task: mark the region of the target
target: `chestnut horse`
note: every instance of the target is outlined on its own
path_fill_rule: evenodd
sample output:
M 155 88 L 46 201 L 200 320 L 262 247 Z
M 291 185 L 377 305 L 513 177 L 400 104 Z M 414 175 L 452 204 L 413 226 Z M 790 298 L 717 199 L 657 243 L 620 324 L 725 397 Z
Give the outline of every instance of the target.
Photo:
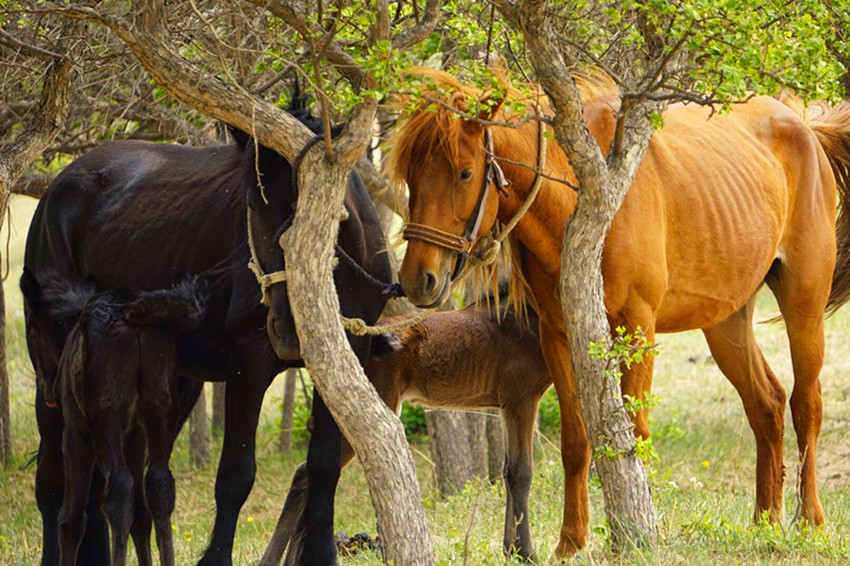
M 723 115 L 701 106 L 681 105 L 664 112 L 664 127 L 656 132 L 606 240 L 602 265 L 606 307 L 611 327 L 642 328 L 651 342 L 655 333 L 702 329 L 719 368 L 738 390 L 757 443 L 756 516 L 766 511 L 773 522 L 782 518 L 784 470 L 782 452 L 785 394 L 754 339 L 752 321 L 756 294 L 765 282 L 776 296 L 787 329 L 794 372 L 794 387 L 790 401 L 801 461 L 801 518 L 817 526 L 825 521 L 816 481 L 816 444 L 823 416 L 819 377 L 824 355 L 824 312 L 841 306 L 850 294 L 850 247 L 843 235 L 850 234 L 850 220 L 846 213 L 850 163 L 850 104 L 841 105 L 809 123 L 782 102 L 769 97 L 754 97 Z M 474 241 L 500 221 L 506 223 L 525 200 L 534 181 L 538 150 L 538 126 L 532 123 L 509 129 L 456 118 L 477 99 L 482 120 L 520 121 L 500 108 L 498 96 L 468 88 L 446 73 L 425 71 L 425 95 L 441 98 L 444 105 L 424 104 L 410 113 L 395 135 L 389 166 L 396 181 L 409 187 L 409 241 L 399 278 L 410 300 L 419 307 L 438 303 L 447 292 L 459 249 L 436 237 L 421 239 L 423 231 L 458 237 L 480 216 L 480 228 L 469 238 Z M 590 449 L 577 395 L 559 296 L 560 254 L 564 226 L 576 204 L 577 196 L 567 185 L 545 178 L 538 197 L 512 233 L 515 275 L 524 279 L 539 315 L 541 346 L 559 397 L 565 489 L 564 514 L 556 555 L 569 555 L 586 545 L 588 524 L 587 481 Z M 620 100 L 614 89 L 590 80 L 583 90 L 585 122 L 605 153 L 612 141 Z M 640 398 L 650 390 L 653 366 L 651 359 L 623 370 L 622 392 Z M 546 175 L 578 183 L 563 150 L 552 141 L 544 168 Z M 507 191 L 494 190 L 485 157 L 485 129 L 491 130 L 494 153 L 510 183 Z M 635 434 L 645 438 L 649 434 L 646 410 L 635 416 Z M 841 243 L 836 268 L 836 177 L 842 206 L 837 225 Z

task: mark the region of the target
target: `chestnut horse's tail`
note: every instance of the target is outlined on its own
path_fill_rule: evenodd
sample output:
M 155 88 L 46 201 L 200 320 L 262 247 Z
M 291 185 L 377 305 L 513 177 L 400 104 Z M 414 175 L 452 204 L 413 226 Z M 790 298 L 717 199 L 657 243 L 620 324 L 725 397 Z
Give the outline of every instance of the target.
M 845 102 L 833 108 L 823 106 L 817 107 L 822 113 L 810 121 L 809 125 L 818 139 L 828 158 L 836 180 L 839 203 L 839 209 L 836 222 L 837 256 L 831 291 L 826 309 L 830 315 L 850 299 L 850 102 Z

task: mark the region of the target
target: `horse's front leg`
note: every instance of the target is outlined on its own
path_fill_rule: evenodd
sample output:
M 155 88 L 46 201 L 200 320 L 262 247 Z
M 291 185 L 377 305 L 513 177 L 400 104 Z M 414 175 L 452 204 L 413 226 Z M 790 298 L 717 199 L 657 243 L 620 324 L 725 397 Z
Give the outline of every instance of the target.
M 242 355 L 241 371 L 234 373 L 227 383 L 225 402 L 225 436 L 215 485 L 216 517 L 210 543 L 198 566 L 224 565 L 232 565 L 233 542 L 239 513 L 253 486 L 256 470 L 255 454 L 256 430 L 264 394 L 277 371 L 276 360 L 271 358 L 260 348 L 256 347 L 264 337 L 257 335 L 252 345 L 250 339 L 240 342 L 237 348 Z
M 582 415 L 575 380 L 572 369 L 570 351 L 566 336 L 562 327 L 549 326 L 541 322 L 540 333 L 542 350 L 558 396 L 561 416 L 561 448 L 565 479 L 563 520 L 556 555 L 561 556 L 572 555 L 585 546 L 588 534 L 589 511 L 587 477 L 590 460 L 590 445 Z
M 303 566 L 327 566 L 336 564 L 336 548 L 333 542 L 334 502 L 335 492 L 341 469 L 341 453 L 342 435 L 318 391 L 314 390 L 312 414 L 312 428 L 306 466 L 307 493 L 305 507 L 291 541 L 285 564 Z

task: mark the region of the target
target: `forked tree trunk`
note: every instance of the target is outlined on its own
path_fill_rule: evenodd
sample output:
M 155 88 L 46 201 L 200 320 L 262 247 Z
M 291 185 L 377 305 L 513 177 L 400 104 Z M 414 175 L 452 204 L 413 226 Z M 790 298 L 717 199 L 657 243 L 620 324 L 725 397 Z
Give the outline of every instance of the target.
M 190 459 L 193 466 L 200 467 L 208 463 L 209 459 L 209 432 L 207 422 L 207 413 L 205 387 L 202 387 L 195 405 L 190 416 Z
M 5 329 L 6 325 L 5 304 L 5 296 L 2 281 L 0 281 L 0 464 L 6 466 L 11 462 L 12 450 L 11 425 L 10 418 L 11 414 L 10 405 L 9 377 L 7 371 Z
M 578 205 L 565 226 L 561 254 L 560 297 L 583 416 L 592 448 L 609 447 L 619 456 L 615 458 L 600 457 L 594 461 L 602 484 L 606 512 L 614 546 L 653 543 L 657 535 L 657 522 L 644 465 L 636 455 L 632 423 L 624 407 L 619 382 L 605 374 L 607 361 L 590 357 L 589 343 L 612 339 L 604 303 L 601 263 L 605 239 L 615 214 L 619 210 L 652 134 L 648 113 L 660 108 L 656 103 L 630 101 L 631 109 L 621 108 L 612 145 L 607 159 L 585 126 L 581 97 L 569 72 L 579 65 L 558 47 L 557 33 L 547 12 L 548 0 L 522 0 L 519 4 L 496 0 L 502 11 L 523 33 L 532 65 L 555 110 L 555 132 L 579 180 Z
M 487 412 L 486 423 L 487 449 L 487 477 L 492 482 L 502 478 L 505 456 L 505 443 L 503 427 L 500 410 L 496 409 L 489 409 Z
M 281 427 L 279 442 L 279 446 L 282 453 L 286 455 L 290 455 L 292 450 L 293 434 L 293 424 L 295 400 L 297 373 L 300 371 L 296 369 L 287 369 L 284 374 L 284 394 L 282 402 Z
M 365 376 L 345 337 L 340 316 L 339 300 L 333 285 L 331 266 L 340 210 L 350 171 L 336 155 L 332 162 L 320 147 L 315 147 L 304 157 L 298 182 L 300 186 L 294 223 L 283 237 L 288 276 L 288 293 L 305 363 L 313 381 L 343 433 L 350 442 L 365 469 L 382 541 L 385 562 L 398 566 L 415 565 L 430 566 L 434 561 L 429 531 L 421 500 L 415 469 L 401 422 L 387 408 Z M 367 116 L 369 121 L 358 126 L 365 131 L 375 113 L 361 110 L 360 116 L 352 117 L 352 123 Z
M 226 382 L 215 382 L 213 385 L 213 391 L 212 395 L 213 401 L 212 426 L 212 431 L 214 435 L 218 436 L 223 433 L 225 424 L 225 404 Z

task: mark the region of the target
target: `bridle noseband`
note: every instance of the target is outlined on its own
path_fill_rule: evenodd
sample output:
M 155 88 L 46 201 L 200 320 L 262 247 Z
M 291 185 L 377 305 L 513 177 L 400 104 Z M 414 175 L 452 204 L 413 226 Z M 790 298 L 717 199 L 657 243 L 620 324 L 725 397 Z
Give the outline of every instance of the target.
M 491 185 L 495 182 L 497 190 L 502 191 L 511 184 L 506 178 L 493 152 L 493 138 L 490 129 L 485 129 L 485 160 L 486 168 L 474 213 L 468 222 L 462 235 L 455 235 L 427 225 L 408 222 L 403 229 L 403 239 L 407 240 L 418 239 L 458 253 L 451 279 L 453 280 L 462 272 L 471 251 L 473 243 L 477 239 L 484 214 L 484 210 Z

